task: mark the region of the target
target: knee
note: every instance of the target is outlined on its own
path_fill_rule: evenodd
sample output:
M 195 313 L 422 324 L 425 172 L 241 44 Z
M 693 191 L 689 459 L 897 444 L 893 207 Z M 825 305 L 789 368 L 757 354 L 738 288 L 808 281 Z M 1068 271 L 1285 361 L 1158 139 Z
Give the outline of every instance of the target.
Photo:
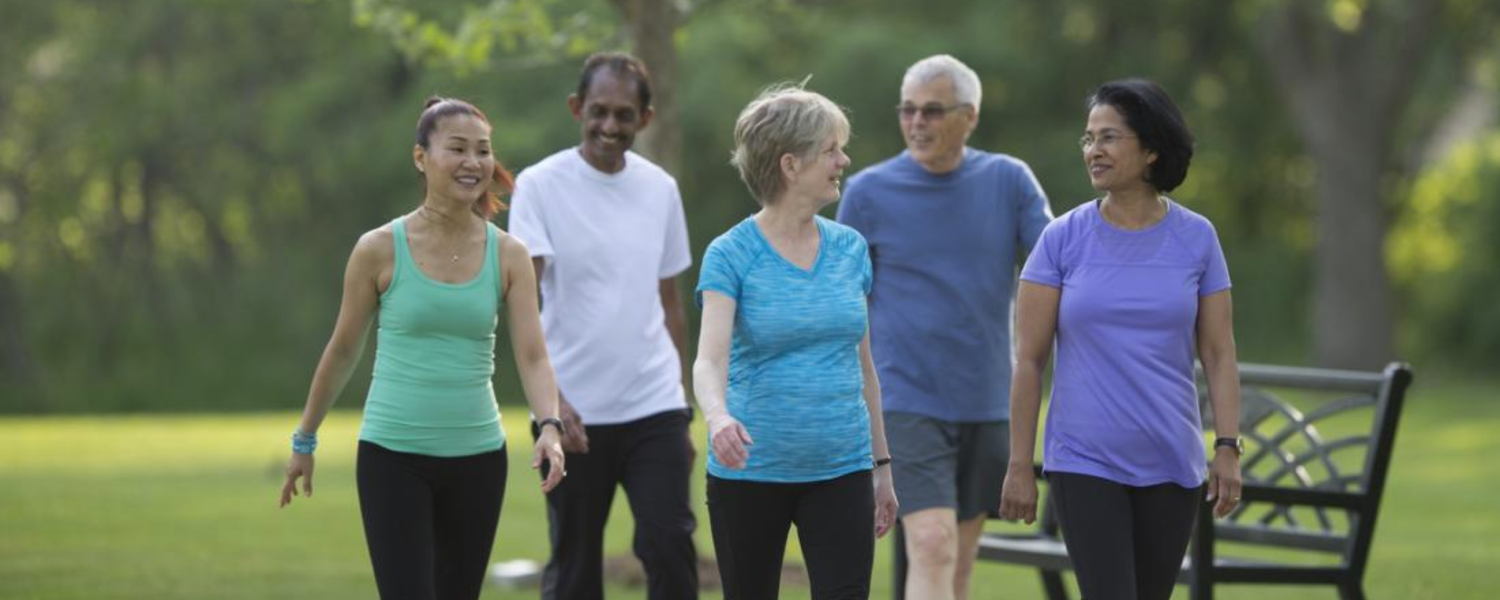
M 907 538 L 908 560 L 913 563 L 921 565 L 950 566 L 956 564 L 958 539 L 956 526 L 938 523 L 907 524 L 905 534 Z

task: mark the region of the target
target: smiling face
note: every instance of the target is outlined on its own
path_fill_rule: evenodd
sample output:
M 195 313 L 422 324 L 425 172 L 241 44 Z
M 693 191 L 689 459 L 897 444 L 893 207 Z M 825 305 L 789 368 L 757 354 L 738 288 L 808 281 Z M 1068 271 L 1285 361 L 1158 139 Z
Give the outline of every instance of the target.
M 908 118 L 905 112 L 901 113 L 900 124 L 904 139 L 914 160 L 930 172 L 941 173 L 955 169 L 961 164 L 964 147 L 978 120 L 976 108 L 967 104 L 961 104 L 952 80 L 947 77 L 939 77 L 925 83 L 903 86 L 901 106 L 919 108 Z M 944 109 L 941 117 L 929 118 L 923 112 L 938 112 L 930 109 Z
M 1091 184 L 1097 190 L 1103 192 L 1117 192 L 1145 188 L 1154 193 L 1155 187 L 1146 180 L 1151 166 L 1157 158 L 1157 154 L 1141 146 L 1139 136 L 1127 125 L 1123 116 L 1112 105 L 1100 104 L 1090 110 L 1084 141 L 1092 141 L 1083 148 L 1083 156 Z
M 802 157 L 785 156 L 783 161 L 793 166 L 786 192 L 813 198 L 825 204 L 832 203 L 840 198 L 843 171 L 852 162 L 844 151 L 845 142 L 833 133 L 828 133 L 810 156 Z
M 476 116 L 468 114 L 456 114 L 439 119 L 424 147 L 419 145 L 414 148 L 414 160 L 425 181 L 428 195 L 472 203 L 488 190 L 495 171 L 495 160 L 491 151 L 489 125 Z
M 632 146 L 637 132 L 646 127 L 652 115 L 651 108 L 640 106 L 640 97 L 636 81 L 629 76 L 607 69 L 602 69 L 594 75 L 585 96 L 572 95 L 568 101 L 571 112 L 581 125 L 581 138 L 580 151 L 584 159 L 594 168 L 607 173 L 619 172 L 625 165 L 625 154 Z

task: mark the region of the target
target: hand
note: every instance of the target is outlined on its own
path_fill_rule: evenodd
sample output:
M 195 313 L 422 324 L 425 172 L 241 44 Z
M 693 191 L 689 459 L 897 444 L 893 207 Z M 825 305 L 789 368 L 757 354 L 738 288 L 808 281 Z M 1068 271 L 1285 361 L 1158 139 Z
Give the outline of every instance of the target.
M 548 463 L 548 472 L 541 484 L 542 492 L 548 493 L 558 486 L 566 475 L 564 451 L 555 427 L 543 427 L 540 434 L 535 443 L 531 468 L 538 471 L 541 467 L 544 460 Z
M 303 480 L 303 494 L 310 499 L 313 493 L 312 481 L 315 461 L 312 454 L 304 454 L 292 453 L 285 470 L 285 482 L 280 494 L 280 507 L 284 508 L 292 502 L 292 497 L 297 495 L 297 480 L 300 476 Z
M 589 452 L 589 444 L 587 434 L 581 417 L 568 401 L 559 392 L 559 417 L 564 425 L 564 431 L 561 438 L 561 446 L 564 451 L 579 454 L 585 454 Z
M 877 539 L 881 538 L 893 528 L 898 512 L 899 506 L 893 486 L 893 479 L 890 465 L 885 465 L 875 468 L 873 473 L 875 510 L 875 531 Z
M 738 470 L 745 468 L 749 455 L 748 446 L 753 445 L 753 441 L 748 432 L 740 422 L 730 415 L 724 415 L 707 418 L 710 432 L 710 440 L 715 456 L 720 463 L 729 468 Z
M 1239 506 L 1242 484 L 1238 452 L 1228 448 L 1219 448 L 1211 464 L 1206 496 L 1206 501 L 1216 501 L 1213 512 L 1217 518 L 1223 518 Z
M 1028 525 L 1035 522 L 1037 510 L 1038 490 L 1032 465 L 1011 464 L 1008 469 L 1002 487 L 1002 497 L 999 511 L 1001 518 L 1012 521 L 1021 520 Z

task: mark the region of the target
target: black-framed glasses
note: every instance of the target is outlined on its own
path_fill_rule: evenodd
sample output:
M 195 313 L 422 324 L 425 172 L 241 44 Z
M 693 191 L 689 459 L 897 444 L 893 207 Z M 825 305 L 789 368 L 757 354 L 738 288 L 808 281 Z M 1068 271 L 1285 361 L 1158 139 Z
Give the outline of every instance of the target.
M 949 112 L 965 107 L 973 106 L 969 103 L 957 103 L 952 105 L 928 104 L 920 107 L 910 104 L 897 105 L 896 110 L 900 118 L 904 120 L 912 120 L 919 112 L 925 120 L 931 121 L 943 119 Z
M 1105 148 L 1112 148 L 1121 140 L 1127 138 L 1136 138 L 1136 135 L 1125 134 L 1109 131 L 1097 137 L 1087 134 L 1080 137 L 1078 141 L 1080 149 L 1086 152 L 1096 145 Z

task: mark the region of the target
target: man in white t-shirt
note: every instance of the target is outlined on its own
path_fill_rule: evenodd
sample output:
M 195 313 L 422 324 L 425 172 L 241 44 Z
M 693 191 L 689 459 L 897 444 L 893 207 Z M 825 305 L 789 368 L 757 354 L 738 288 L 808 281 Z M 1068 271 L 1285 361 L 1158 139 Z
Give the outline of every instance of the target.
M 569 109 L 582 128 L 580 145 L 554 154 L 519 174 L 508 227 L 531 251 L 541 286 L 543 327 L 560 392 L 568 477 L 547 496 L 552 555 L 544 571 L 542 597 L 546 600 L 602 600 L 603 532 L 617 485 L 624 487 L 636 524 L 633 549 L 645 567 L 650 600 L 697 599 L 696 551 L 691 537 L 697 524 L 688 500 L 694 451 L 688 432 L 691 415 L 684 393 L 685 318 L 675 278 L 692 263 L 680 194 L 673 176 L 630 150 L 634 137 L 651 119 L 649 75 L 639 58 L 607 52 L 586 60 L 577 92 L 568 98 Z

